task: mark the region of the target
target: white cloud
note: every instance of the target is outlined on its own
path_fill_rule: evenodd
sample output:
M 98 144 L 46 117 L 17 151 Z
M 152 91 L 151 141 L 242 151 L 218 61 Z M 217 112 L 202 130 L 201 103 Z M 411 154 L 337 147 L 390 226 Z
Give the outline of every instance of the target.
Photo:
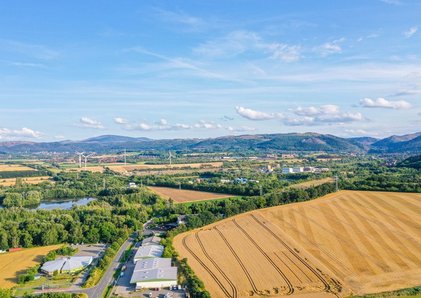
M 252 120 L 260 121 L 261 120 L 268 120 L 282 117 L 282 113 L 270 113 L 258 111 L 243 107 L 239 106 L 236 107 L 236 112 L 241 116 L 247 119 Z
M 293 126 L 316 125 L 351 122 L 364 120 L 364 116 L 359 112 L 342 112 L 338 106 L 334 105 L 324 105 L 317 107 L 313 106 L 305 107 L 298 107 L 292 110 L 293 113 L 300 117 L 292 116 L 286 117 L 283 122 L 286 125 Z
M 160 119 L 158 123 L 161 125 L 167 125 L 168 123 L 169 122 L 165 119 L 164 118 Z
M 125 125 L 129 123 L 130 122 L 126 119 L 121 117 L 116 117 L 115 119 L 114 117 L 114 122 L 117 124 L 121 125 Z
M 364 135 L 373 135 L 371 134 L 367 131 L 363 129 L 345 129 L 345 132 L 349 135 L 355 136 L 355 135 L 359 136 Z
M 224 127 L 220 124 L 216 123 L 212 121 L 200 120 L 199 122 L 193 125 L 194 128 L 198 128 L 213 129 L 219 129 Z
M 98 121 L 94 119 L 87 117 L 81 117 L 79 121 L 81 126 L 86 128 L 103 129 L 104 127 L 101 122 Z
M 174 131 L 179 130 L 200 129 L 224 129 L 224 126 L 218 123 L 211 121 L 201 120 L 196 123 L 192 124 L 179 123 L 173 124 L 169 124 L 167 120 L 161 118 L 161 120 L 154 122 L 151 124 L 144 122 L 136 124 L 129 125 L 124 128 L 130 130 L 153 131 Z
M 10 139 L 29 138 L 38 138 L 42 136 L 42 133 L 29 128 L 24 127 L 21 129 L 16 130 L 5 128 L 0 128 L 0 139 Z
M 221 38 L 208 41 L 202 44 L 193 50 L 197 54 L 213 58 L 222 57 L 232 57 L 247 52 L 260 52 L 266 55 L 270 55 L 267 57 L 269 58 L 286 62 L 293 62 L 299 60 L 301 57 L 301 47 L 298 45 L 290 45 L 285 43 L 264 41 L 261 36 L 254 32 L 241 30 L 234 31 Z
M 394 101 L 383 98 L 372 99 L 370 98 L 365 98 L 360 100 L 360 105 L 367 108 L 379 108 L 400 109 L 408 109 L 412 107 L 412 106 L 409 102 L 402 100 Z
M 234 132 L 242 132 L 255 131 L 256 129 L 257 128 L 247 126 L 243 126 L 237 127 L 228 126 L 226 129 L 229 131 Z
M 315 48 L 315 51 L 319 53 L 321 56 L 325 57 L 333 54 L 337 54 L 342 52 L 342 50 L 341 43 L 345 41 L 344 37 L 330 42 L 327 42 L 318 47 Z
M 417 33 L 418 29 L 418 27 L 416 26 L 414 26 L 412 27 L 407 30 L 403 32 L 403 34 L 406 38 L 410 38 L 415 34 Z
M 299 107 L 289 110 L 293 115 L 289 115 L 281 113 L 268 113 L 237 106 L 236 109 L 238 114 L 247 119 L 252 120 L 262 120 L 281 119 L 284 124 L 289 126 L 318 125 L 337 123 L 343 123 L 364 120 L 364 116 L 359 112 L 342 112 L 338 106 L 334 105 L 323 105 L 318 107 L 313 106 L 305 107 Z
M 298 61 L 301 57 L 301 47 L 296 45 L 290 45 L 279 43 L 272 43 L 274 44 L 270 44 L 263 46 L 268 49 L 268 51 L 272 53 L 271 59 L 272 58 L 273 59 L 280 60 L 286 62 L 291 62 Z

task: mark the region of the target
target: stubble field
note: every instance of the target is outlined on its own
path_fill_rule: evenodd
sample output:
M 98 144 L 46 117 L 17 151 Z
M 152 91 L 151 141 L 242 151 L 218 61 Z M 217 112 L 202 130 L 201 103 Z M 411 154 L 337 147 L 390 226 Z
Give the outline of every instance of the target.
M 0 164 L 0 172 L 20 171 L 34 171 L 34 169 L 23 165 L 15 164 Z
M 0 254 L 0 288 L 11 288 L 17 284 L 17 274 L 22 273 L 26 270 L 38 264 L 42 261 L 42 257 L 52 250 L 58 249 L 62 245 L 51 245 L 53 246 L 48 246 L 25 249 L 20 251 L 2 254 Z
M 155 193 L 162 197 L 162 198 L 167 199 L 171 198 L 173 200 L 178 203 L 192 202 L 197 201 L 209 200 L 225 198 L 233 197 L 235 195 L 206 192 L 191 190 L 178 189 L 165 187 L 147 187 Z
M 342 191 L 316 200 L 264 209 L 236 216 L 203 228 L 178 235 L 174 240 L 174 245 L 182 258 L 186 257 L 191 267 L 204 282 L 213 297 L 231 297 L 303 295 L 307 297 L 330 297 L 379 292 L 421 285 L 421 194 L 346 191 Z
M 41 176 L 39 177 L 30 177 L 20 178 L 22 183 L 29 184 L 39 184 L 47 181 L 53 183 L 53 181 L 49 180 L 52 178 L 48 176 Z M 7 178 L 3 179 L 0 179 L 0 186 L 14 186 L 16 183 L 16 178 Z

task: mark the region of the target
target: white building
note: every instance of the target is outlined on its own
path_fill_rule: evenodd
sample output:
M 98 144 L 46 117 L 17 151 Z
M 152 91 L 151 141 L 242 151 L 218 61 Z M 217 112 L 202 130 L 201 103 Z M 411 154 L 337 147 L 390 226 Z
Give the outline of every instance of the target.
M 165 288 L 175 286 L 177 285 L 177 268 L 171 266 L 171 258 L 148 258 L 146 259 L 142 259 L 137 262 L 135 267 L 131 279 L 129 283 L 136 284 L 136 289 L 149 288 Z
M 293 169 L 292 168 L 288 168 L 284 167 L 286 168 L 282 168 L 282 174 L 289 174 L 293 172 Z
M 161 241 L 161 238 L 157 236 L 153 236 L 143 239 L 141 244 L 142 246 L 155 245 L 159 245 Z
M 177 225 L 186 224 L 188 218 L 187 215 L 181 215 L 177 217 Z
M 136 253 L 134 257 L 134 263 L 137 263 L 139 260 L 149 258 L 161 257 L 165 248 L 161 245 L 152 244 L 150 245 L 144 246 L 140 246 Z
M 137 188 L 137 187 L 136 183 L 132 182 L 129 182 L 128 185 L 129 188 Z
M 304 170 L 304 168 L 302 167 L 294 167 L 292 170 L 293 173 L 302 173 Z
M 49 275 L 53 275 L 54 272 L 63 273 L 73 273 L 82 270 L 91 264 L 93 260 L 92 256 L 86 257 L 80 256 L 78 257 L 67 257 L 58 259 L 51 261 L 46 262 L 41 266 L 41 271 Z

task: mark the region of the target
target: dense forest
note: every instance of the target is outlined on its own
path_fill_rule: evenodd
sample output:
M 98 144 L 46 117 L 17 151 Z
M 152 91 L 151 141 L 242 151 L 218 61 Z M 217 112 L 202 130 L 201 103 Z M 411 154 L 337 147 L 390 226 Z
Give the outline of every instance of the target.
M 70 210 L 28 210 L 24 208 L 16 207 L 0 209 L 0 249 L 4 250 L 13 247 L 26 247 L 64 243 L 96 243 L 100 242 L 109 243 L 131 231 L 138 230 L 147 219 L 153 209 L 151 205 L 159 205 L 158 198 L 144 189 L 138 189 L 136 193 L 108 197 L 92 202 L 87 206 L 74 207 Z

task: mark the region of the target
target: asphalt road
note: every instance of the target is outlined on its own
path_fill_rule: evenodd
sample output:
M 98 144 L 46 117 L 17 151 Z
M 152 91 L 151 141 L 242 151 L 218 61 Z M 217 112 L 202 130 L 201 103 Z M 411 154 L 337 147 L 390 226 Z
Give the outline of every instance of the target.
M 124 242 L 115 256 L 112 262 L 99 282 L 96 286 L 89 288 L 82 288 L 78 286 L 73 286 L 69 289 L 59 289 L 40 291 L 36 291 L 36 293 L 55 292 L 78 293 L 83 293 L 87 294 L 89 298 L 100 298 L 103 294 L 108 285 L 110 285 L 113 280 L 113 276 L 115 271 L 117 270 L 120 265 L 119 261 L 122 255 L 127 249 L 134 241 L 134 234 L 129 239 Z

